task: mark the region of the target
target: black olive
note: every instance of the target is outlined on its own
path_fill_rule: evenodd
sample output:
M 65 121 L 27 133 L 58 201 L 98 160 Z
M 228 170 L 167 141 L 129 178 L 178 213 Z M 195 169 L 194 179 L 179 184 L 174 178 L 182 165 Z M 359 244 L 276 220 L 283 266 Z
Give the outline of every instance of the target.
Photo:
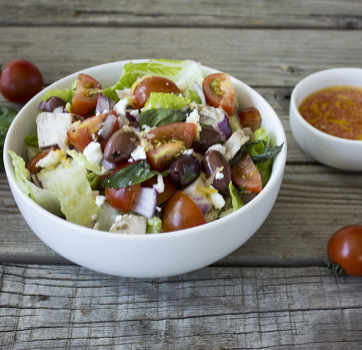
M 104 153 L 104 159 L 115 164 L 128 159 L 135 148 L 135 144 L 137 140 L 137 135 L 132 131 L 126 131 L 122 129 L 114 133 L 107 142 L 105 146 Z
M 184 186 L 189 184 L 197 178 L 200 172 L 200 164 L 198 160 L 194 156 L 188 155 L 183 155 L 172 162 L 170 168 L 171 172 L 170 175 L 172 180 L 178 185 Z
M 220 133 L 213 129 L 214 128 L 207 127 L 203 127 L 200 133 L 200 140 L 198 141 L 194 140 L 191 147 L 192 148 L 197 152 L 203 154 L 205 154 L 209 147 L 213 146 L 212 145 L 220 143 L 221 137 Z

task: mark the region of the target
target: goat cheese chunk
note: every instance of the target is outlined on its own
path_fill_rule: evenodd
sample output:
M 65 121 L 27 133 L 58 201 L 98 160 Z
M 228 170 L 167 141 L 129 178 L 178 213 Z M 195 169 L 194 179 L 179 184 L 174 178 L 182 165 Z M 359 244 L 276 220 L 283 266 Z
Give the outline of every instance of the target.
M 116 217 L 115 223 L 111 226 L 110 231 L 110 232 L 114 233 L 133 234 L 145 234 L 146 232 L 147 219 L 146 218 L 142 216 L 138 216 L 131 214 L 126 214 L 124 215 L 120 215 Z
M 246 130 L 247 129 L 239 129 L 231 135 L 231 137 L 226 141 L 224 145 L 225 147 L 225 158 L 228 162 L 234 158 L 234 157 L 243 145 L 250 140 L 251 136 L 250 135 Z
M 101 145 L 97 142 L 93 141 L 89 143 L 85 149 L 84 148 L 83 154 L 92 165 L 97 166 L 98 166 L 103 157 L 103 152 L 102 154 Z
M 65 150 L 69 149 L 69 140 L 67 136 L 67 131 L 71 124 L 77 121 L 83 119 L 79 116 L 74 114 L 68 113 L 52 113 L 44 112 L 39 114 L 36 119 L 39 148 L 47 148 L 53 146 L 59 146 L 60 150 Z
M 138 145 L 136 149 L 131 153 L 131 158 L 129 161 L 133 162 L 132 161 L 132 160 L 135 161 L 139 160 L 146 159 L 146 155 L 145 150 L 141 145 Z
M 163 180 L 163 176 L 160 174 L 158 174 L 157 179 L 157 183 L 153 185 L 153 188 L 159 193 L 163 193 L 165 188 L 164 182 Z

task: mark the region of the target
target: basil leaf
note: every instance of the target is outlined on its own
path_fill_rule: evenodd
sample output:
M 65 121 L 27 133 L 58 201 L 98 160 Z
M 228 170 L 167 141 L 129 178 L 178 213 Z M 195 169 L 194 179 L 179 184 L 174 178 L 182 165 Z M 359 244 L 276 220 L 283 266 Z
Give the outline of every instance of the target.
M 269 147 L 266 141 L 262 140 L 259 140 L 252 143 L 252 145 L 255 145 L 261 143 L 259 142 L 263 142 L 264 146 L 264 151 L 262 154 L 258 154 L 251 157 L 255 165 L 256 164 L 265 162 L 271 158 L 272 158 L 278 154 L 281 150 L 284 144 L 283 142 L 280 146 L 276 146 L 273 148 L 269 148 Z
M 139 117 L 139 126 L 141 131 L 144 124 L 145 125 L 152 127 L 163 125 L 176 122 L 181 122 L 186 121 L 187 116 L 190 114 L 190 110 L 174 110 L 163 108 L 155 108 L 157 109 L 152 109 L 142 112 Z
M 1 158 L 0 163 L 0 167 L 3 167 L 3 148 L 7 132 L 11 124 L 18 112 L 14 109 L 9 107 L 4 106 L 0 106 L 0 154 Z
M 37 147 L 38 147 L 38 137 L 35 135 L 27 135 L 29 136 L 25 136 L 24 139 L 25 143 L 30 146 Z
M 232 160 L 229 161 L 229 165 L 232 166 L 237 163 L 244 153 L 245 153 L 246 147 L 250 145 L 249 141 L 248 143 L 247 141 L 245 144 L 241 146 L 241 147 Z
M 151 170 L 151 168 L 147 161 L 143 160 L 140 162 L 131 164 L 110 177 L 102 181 L 102 185 L 106 188 L 110 188 L 115 189 L 123 188 L 138 184 L 147 180 L 151 178 L 156 175 L 161 174 L 157 171 Z
M 198 175 L 197 173 L 191 170 L 190 169 L 186 164 L 183 164 L 183 173 L 181 176 L 181 185 L 184 185 L 192 182 Z

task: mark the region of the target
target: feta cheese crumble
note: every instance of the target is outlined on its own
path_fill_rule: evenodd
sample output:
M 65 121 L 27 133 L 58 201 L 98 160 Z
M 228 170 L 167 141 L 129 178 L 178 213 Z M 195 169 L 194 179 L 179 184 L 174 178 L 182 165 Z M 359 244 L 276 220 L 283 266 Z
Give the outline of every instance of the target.
M 116 114 L 126 115 L 126 107 L 128 106 L 129 102 L 130 101 L 126 98 L 122 98 L 124 99 L 120 99 L 120 100 L 116 105 L 115 103 L 114 110 L 118 113 Z
M 101 145 L 97 142 L 93 141 L 89 143 L 85 149 L 84 148 L 83 154 L 92 165 L 97 166 L 98 166 L 103 157 L 103 152 L 102 154 Z
M 139 160 L 146 159 L 146 155 L 145 150 L 141 145 L 138 145 L 136 149 L 131 153 L 131 157 L 133 160 L 130 159 L 129 161 L 135 161 Z
M 225 205 L 225 201 L 222 195 L 218 193 L 210 193 L 209 195 L 209 199 L 216 209 L 220 209 L 224 207 Z M 212 186 L 210 186 L 210 188 L 215 188 Z
M 199 133 L 202 129 L 200 123 L 200 116 L 197 109 L 193 109 L 193 110 L 186 119 L 186 123 L 192 123 L 196 125 L 197 127 L 197 133 Z
M 215 179 L 219 180 L 224 178 L 224 174 L 220 172 L 217 172 L 215 176 Z
M 65 157 L 64 152 L 60 151 L 56 150 L 58 151 L 53 151 L 49 152 L 47 156 L 37 162 L 36 167 L 40 167 L 45 168 L 55 167 L 62 162 L 62 161 Z
M 106 197 L 101 195 L 97 195 L 95 199 L 95 202 L 99 209 L 105 202 L 106 198 Z
M 153 185 L 153 188 L 159 193 L 163 193 L 164 191 L 165 186 L 164 183 L 163 178 L 161 174 L 160 173 L 157 177 L 157 183 Z

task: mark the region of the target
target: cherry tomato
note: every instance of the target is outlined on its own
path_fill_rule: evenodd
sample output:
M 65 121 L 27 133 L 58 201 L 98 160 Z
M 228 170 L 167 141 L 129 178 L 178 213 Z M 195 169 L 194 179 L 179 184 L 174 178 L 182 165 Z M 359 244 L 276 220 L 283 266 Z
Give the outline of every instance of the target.
M 192 123 L 177 122 L 163 125 L 151 130 L 150 133 L 156 136 L 151 140 L 153 141 L 157 139 L 160 140 L 170 141 L 171 140 L 179 140 L 185 143 L 186 148 L 190 148 L 196 133 L 196 125 Z
M 176 185 L 172 180 L 170 176 L 168 176 L 163 178 L 163 180 L 165 188 L 164 187 L 164 192 L 160 193 L 157 193 L 157 206 L 159 206 L 165 202 L 174 192 L 176 189 Z M 147 187 L 152 188 L 154 184 L 156 184 L 158 180 L 157 181 L 157 176 L 155 176 L 150 179 L 141 183 L 141 187 Z
M 134 185 L 124 188 L 117 189 L 105 188 L 105 196 L 107 201 L 112 207 L 116 209 L 121 210 L 126 213 L 129 211 L 134 201 L 137 192 L 140 187 L 140 183 L 136 185 Z M 129 165 L 131 164 L 127 161 L 118 165 L 118 167 L 113 171 L 113 175 L 119 171 Z
M 250 156 L 245 152 L 238 162 L 231 167 L 231 178 L 234 183 L 239 187 L 244 187 L 245 185 L 245 190 L 257 193 L 261 192 L 262 188 L 262 183 L 261 176 L 259 172 L 253 162 Z
M 85 116 L 95 109 L 97 104 L 98 94 L 102 88 L 100 83 L 96 80 L 90 76 L 82 73 L 78 75 L 77 85 L 77 89 L 75 95 L 73 96 L 71 108 L 72 113 L 83 116 Z
M 254 133 L 259 127 L 260 129 L 261 121 L 261 116 L 259 110 L 253 107 L 249 107 L 251 108 L 246 108 L 242 110 L 239 112 L 239 116 L 240 122 L 243 127 L 250 127 Z
M 350 225 L 342 228 L 333 234 L 328 243 L 327 250 L 328 257 L 332 264 L 337 264 L 342 267 L 344 272 L 349 276 L 360 277 L 362 276 L 362 226 L 358 225 Z M 334 272 L 330 270 L 331 273 Z
M 18 103 L 26 103 L 33 97 L 43 89 L 43 78 L 41 72 L 35 65 L 28 61 L 20 59 L 16 59 L 7 63 L 1 73 L 0 80 L 0 90 L 3 96 L 10 101 Z
M 206 222 L 204 217 L 202 213 L 193 200 L 188 197 L 188 196 L 177 190 L 166 202 L 163 208 L 162 215 L 162 220 L 163 222 L 162 227 L 164 232 L 175 231 L 190 228 L 205 224 Z
M 136 109 L 143 108 L 149 97 L 151 92 L 155 92 L 170 93 L 178 94 L 181 92 L 175 83 L 168 79 L 161 77 L 156 77 L 146 76 L 141 82 L 137 84 L 133 92 L 135 99 L 132 103 L 132 106 Z
M 231 115 L 234 114 L 235 108 L 235 90 L 229 75 L 225 73 L 216 73 L 207 76 L 203 82 L 203 90 L 205 94 L 205 98 L 210 105 L 217 108 L 221 106 L 227 114 Z
M 40 160 L 44 158 L 53 150 L 55 151 L 57 149 L 53 148 L 52 148 L 45 150 L 37 154 L 27 163 L 26 167 L 30 172 L 31 173 L 36 174 L 40 171 L 40 167 L 36 167 L 36 165 Z

